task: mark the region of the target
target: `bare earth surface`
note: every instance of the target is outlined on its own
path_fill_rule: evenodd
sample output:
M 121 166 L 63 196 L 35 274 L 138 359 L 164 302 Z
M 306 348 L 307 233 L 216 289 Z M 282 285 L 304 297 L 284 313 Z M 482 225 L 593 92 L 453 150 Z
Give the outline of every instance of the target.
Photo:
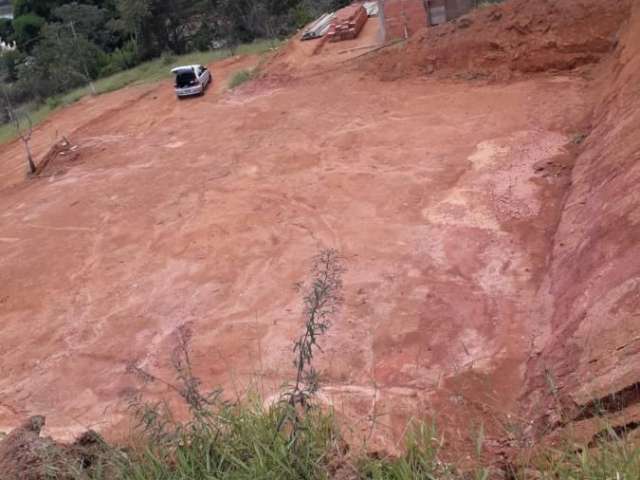
M 323 247 L 336 247 L 346 257 L 345 307 L 322 343 L 323 396 L 351 419 L 357 432 L 399 436 L 408 418 L 437 413 L 455 436 L 468 437 L 470 417 L 486 419 L 490 433 L 516 422 L 528 364 L 539 329 L 535 299 L 544 279 L 573 163 L 572 145 L 592 107 L 592 83 L 573 73 L 539 76 L 504 85 L 414 78 L 385 82 L 353 70 L 294 78 L 264 79 L 224 93 L 225 76 L 257 59 L 213 65 L 217 86 L 200 99 L 177 102 L 168 83 L 125 90 L 82 102 L 59 113 L 34 134 L 43 155 L 57 129 L 78 146 L 76 159 L 32 181 L 22 177 L 18 145 L 0 148 L 0 430 L 10 429 L 31 413 L 46 414 L 48 434 L 67 439 L 90 426 L 117 436 L 127 422 L 126 398 L 142 386 L 125 372 L 131 360 L 157 375 L 171 378 L 168 360 L 176 327 L 188 322 L 195 333 L 193 362 L 206 385 L 223 385 L 231 395 L 255 382 L 267 396 L 292 376 L 291 345 L 301 328 L 301 302 L 292 285 L 306 279 L 311 257 Z M 162 396 L 161 387 L 147 387 L 148 395 Z

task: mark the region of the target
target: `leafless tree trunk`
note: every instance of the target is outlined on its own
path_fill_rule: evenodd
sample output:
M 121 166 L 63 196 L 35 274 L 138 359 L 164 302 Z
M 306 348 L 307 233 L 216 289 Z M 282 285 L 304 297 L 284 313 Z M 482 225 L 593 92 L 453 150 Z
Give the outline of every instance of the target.
M 5 102 L 5 106 L 9 119 L 14 125 L 17 134 L 24 146 L 27 158 L 28 170 L 29 174 L 34 174 L 36 171 L 36 166 L 32 154 L 30 143 L 33 132 L 33 123 L 30 116 L 25 112 L 23 115 L 27 125 L 25 129 L 20 119 L 19 113 L 14 110 L 12 106 L 7 92 L 3 88 L 3 93 Z
M 26 152 L 29 171 L 32 174 L 36 172 L 36 166 L 33 159 L 31 150 L 30 145 L 30 140 L 32 132 L 32 124 L 29 118 L 29 124 L 30 124 L 28 136 L 21 135 L 21 139 L 23 142 Z
M 25 112 L 24 116 L 28 125 L 27 128 L 23 128 L 20 120 L 18 115 L 13 114 L 13 119 L 17 134 L 23 143 L 26 153 L 28 166 L 28 170 L 30 174 L 34 174 L 36 171 L 36 166 L 32 154 L 30 143 L 33 131 L 33 124 L 31 119 L 29 115 Z

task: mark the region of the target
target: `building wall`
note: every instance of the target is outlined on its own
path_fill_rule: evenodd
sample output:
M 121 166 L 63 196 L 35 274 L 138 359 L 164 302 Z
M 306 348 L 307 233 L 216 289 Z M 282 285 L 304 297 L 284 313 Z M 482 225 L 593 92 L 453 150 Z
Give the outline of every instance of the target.
M 451 20 L 456 18 L 466 13 L 474 7 L 476 2 L 475 0 L 446 0 L 445 4 L 447 17 L 447 20 Z
M 466 13 L 476 6 L 477 0 L 425 0 L 426 7 L 428 14 L 428 21 L 429 25 L 437 25 L 454 19 Z
M 380 14 L 385 32 L 385 40 L 409 37 L 419 30 L 427 26 L 440 24 L 454 19 L 470 11 L 476 4 L 477 0 L 379 0 L 380 6 Z
M 380 0 L 380 11 L 384 22 L 385 36 L 386 41 L 399 38 L 408 38 L 419 30 L 427 26 L 427 17 L 424 0 Z

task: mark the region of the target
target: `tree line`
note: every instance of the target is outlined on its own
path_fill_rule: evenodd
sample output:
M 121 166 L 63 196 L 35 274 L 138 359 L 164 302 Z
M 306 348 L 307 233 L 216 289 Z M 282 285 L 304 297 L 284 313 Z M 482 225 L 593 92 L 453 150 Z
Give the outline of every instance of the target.
M 0 75 L 4 83 L 5 97 L 15 104 L 36 100 L 40 101 L 85 84 L 91 80 L 127 69 L 167 52 L 177 54 L 220 48 L 228 48 L 260 38 L 286 37 L 321 13 L 346 5 L 349 0 L 85 0 L 72 2 L 61 0 L 13 0 L 13 19 L 0 19 L 0 40 L 7 44 L 15 44 L 15 50 L 4 51 L 0 58 Z

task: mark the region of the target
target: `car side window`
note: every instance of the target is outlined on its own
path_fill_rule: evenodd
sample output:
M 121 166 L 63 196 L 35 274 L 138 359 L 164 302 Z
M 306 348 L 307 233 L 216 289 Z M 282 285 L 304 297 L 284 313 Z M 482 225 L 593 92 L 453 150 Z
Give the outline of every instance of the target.
M 198 69 L 198 76 L 201 76 L 204 72 L 204 68 L 201 66 L 199 66 Z

